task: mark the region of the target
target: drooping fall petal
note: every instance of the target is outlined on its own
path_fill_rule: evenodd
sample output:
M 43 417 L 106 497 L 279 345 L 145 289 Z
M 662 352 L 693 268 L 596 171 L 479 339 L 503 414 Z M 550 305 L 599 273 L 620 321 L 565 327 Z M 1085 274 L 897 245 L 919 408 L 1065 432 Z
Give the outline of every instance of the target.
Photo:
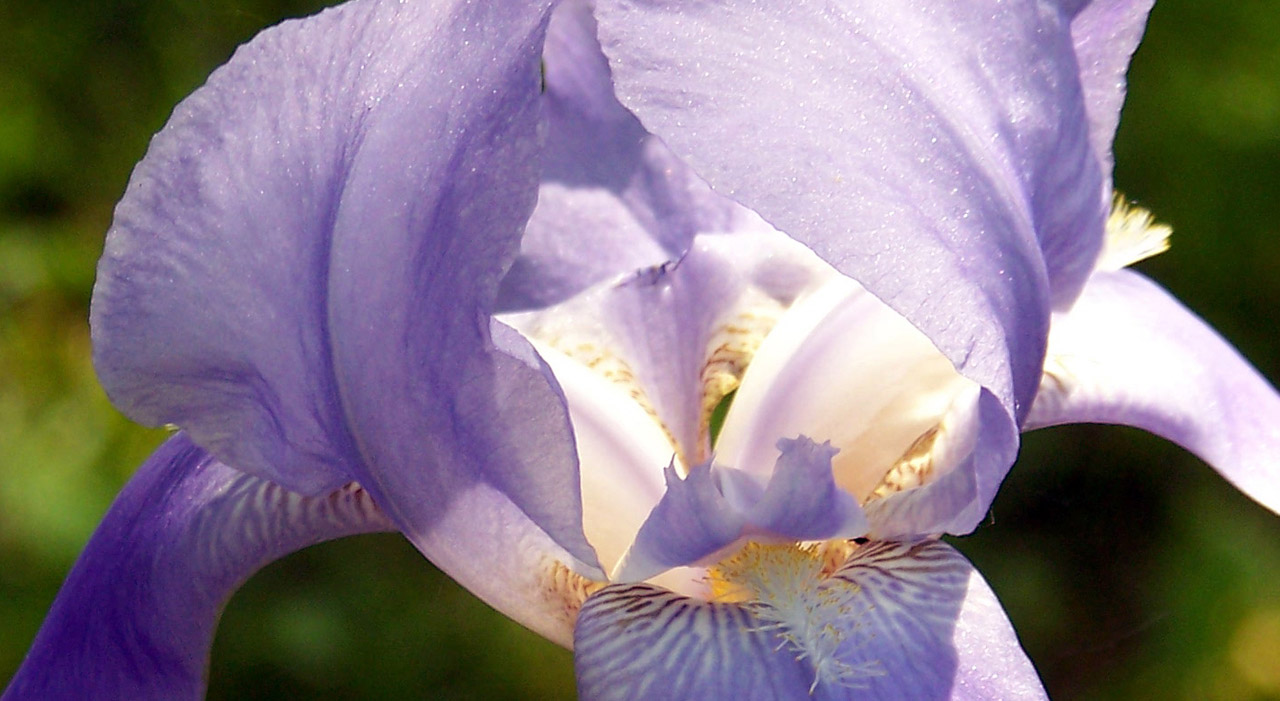
M 875 543 L 859 548 L 833 577 L 806 580 L 804 573 L 778 571 L 771 574 L 781 580 L 792 576 L 813 586 L 781 597 L 743 603 L 707 602 L 683 597 L 647 584 L 612 585 L 591 596 L 583 606 L 575 634 L 575 661 L 581 698 L 587 701 L 659 698 L 814 699 L 1043 699 L 1044 692 L 996 598 L 977 572 L 958 552 L 935 540 L 912 543 Z M 781 557 L 774 563 L 781 568 L 806 565 Z M 773 593 L 768 582 L 758 582 L 758 591 Z
M 1089 0 L 1071 20 L 1071 32 L 1090 124 L 1090 139 L 1099 162 L 1109 177 L 1113 163 L 1112 147 L 1125 96 L 1126 75 L 1132 54 L 1136 50 L 1145 28 L 1146 20 L 1155 0 Z
M 1272 386 L 1226 341 L 1162 289 L 1135 271 L 1121 270 L 1097 272 L 1072 310 L 1056 315 L 1052 329 L 1044 381 L 1028 421 L 1027 429 L 1066 423 L 1105 423 L 1137 426 L 1173 441 L 1201 457 L 1244 492 L 1271 510 L 1280 511 L 1280 397 Z
M 256 570 L 271 561 L 309 545 L 342 536 L 396 529 L 363 489 L 352 483 L 325 495 L 305 496 L 219 463 L 182 433 L 170 439 L 141 467 L 116 500 L 72 570 L 26 658 L 3 697 L 5 701 L 91 698 L 166 701 L 203 698 L 209 653 L 217 620 L 230 594 Z

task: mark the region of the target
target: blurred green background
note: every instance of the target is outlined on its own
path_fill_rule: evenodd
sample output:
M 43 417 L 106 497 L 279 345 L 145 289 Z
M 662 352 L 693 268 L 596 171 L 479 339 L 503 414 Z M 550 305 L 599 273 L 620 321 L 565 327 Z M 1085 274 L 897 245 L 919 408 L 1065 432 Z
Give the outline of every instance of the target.
M 115 493 L 164 433 L 137 428 L 114 412 L 97 385 L 89 361 L 87 306 L 103 234 L 132 166 L 174 105 L 261 27 L 318 9 L 320 2 L 200 0 L 0 2 L 0 681 L 16 669 L 64 575 Z M 984 527 L 955 543 L 980 567 L 1004 602 L 1050 692 L 1058 699 L 1280 699 L 1280 519 L 1241 496 L 1193 456 L 1137 431 L 1106 427 L 1070 427 L 1031 434 Z M 1209 320 L 1269 377 L 1280 377 L 1280 3 L 1273 0 L 1160 0 L 1131 73 L 1131 90 L 1116 149 L 1118 187 L 1175 227 L 1173 250 L 1140 266 Z M 234 597 L 224 617 L 213 652 L 209 698 L 560 698 L 572 696 L 571 655 L 494 613 L 437 571 L 396 535 L 351 539 L 309 549 L 263 570 Z

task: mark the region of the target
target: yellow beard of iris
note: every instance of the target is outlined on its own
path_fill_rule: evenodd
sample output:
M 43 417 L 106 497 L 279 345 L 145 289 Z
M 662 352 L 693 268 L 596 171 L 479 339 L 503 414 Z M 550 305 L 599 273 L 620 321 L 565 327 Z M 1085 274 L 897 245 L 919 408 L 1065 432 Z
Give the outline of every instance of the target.
M 841 647 L 858 631 L 857 616 L 866 610 L 858 605 L 859 585 L 842 577 L 832 576 L 852 550 L 853 544 L 841 542 L 830 543 L 769 545 L 750 542 L 737 553 L 707 569 L 713 600 L 747 605 L 764 624 L 758 630 L 774 632 L 780 640 L 779 648 L 788 647 L 799 660 L 808 660 L 816 672 L 810 693 L 821 683 L 832 683 L 842 686 L 858 686 L 858 679 L 883 673 L 876 662 L 851 665 L 840 659 Z

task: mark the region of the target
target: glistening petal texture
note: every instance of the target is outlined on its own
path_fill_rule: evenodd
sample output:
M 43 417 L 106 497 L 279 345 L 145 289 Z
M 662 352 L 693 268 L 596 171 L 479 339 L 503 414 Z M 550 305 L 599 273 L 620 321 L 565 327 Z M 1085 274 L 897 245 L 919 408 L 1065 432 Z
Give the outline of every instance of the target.
M 1082 422 L 1119 424 L 1139 427 L 1171 440 L 1201 457 L 1241 490 L 1273 511 L 1280 510 L 1280 395 L 1230 344 L 1157 285 L 1136 272 L 1124 270 L 1096 273 L 1071 311 L 1055 316 L 1042 388 L 1028 420 L 1027 428 Z
M 533 566 L 543 558 L 565 559 L 586 574 L 603 576 L 583 532 L 578 466 L 565 400 L 550 371 L 519 334 L 489 319 L 500 278 L 517 253 L 520 233 L 534 205 L 538 179 L 539 63 L 551 2 L 410 4 L 411 12 L 444 13 L 416 60 L 432 67 L 383 99 L 361 143 L 361 156 L 346 173 L 347 193 L 335 215 L 329 286 L 329 321 L 335 370 L 348 422 L 360 450 L 363 483 L 421 551 L 450 575 L 509 616 L 562 641 L 547 625 L 532 582 L 546 568 Z M 543 530 L 558 547 L 531 553 L 537 529 Z M 490 569 L 502 551 L 509 553 L 501 570 Z M 465 502 L 472 509 L 463 520 L 457 509 Z M 507 572 L 525 571 L 521 578 L 508 581 Z
M 531 309 L 559 302 L 596 283 L 623 273 L 679 259 L 695 234 L 733 231 L 752 217 L 746 209 L 712 191 L 615 100 L 609 68 L 596 39 L 596 26 L 587 1 L 560 2 L 549 27 L 543 58 L 547 143 L 542 155 L 542 180 L 537 205 L 521 241 L 521 253 L 502 282 L 498 306 L 503 311 Z
M 181 107 L 135 175 L 107 246 L 94 308 L 98 366 L 113 397 L 140 419 L 189 425 L 194 439 L 230 464 L 310 493 L 354 478 L 365 486 L 418 547 L 479 594 L 560 641 L 568 638 L 543 616 L 537 581 L 545 558 L 585 561 L 584 571 L 593 572 L 594 556 L 582 533 L 578 478 L 564 400 L 535 356 L 519 338 L 493 341 L 488 317 L 500 277 L 512 260 L 537 190 L 538 64 L 550 3 L 407 3 L 360 0 L 261 35 Z M 478 529 L 473 543 L 454 512 L 464 504 L 494 532 Z M 508 587 L 498 563 L 527 572 Z
M 828 699 L 1044 699 L 1042 686 L 992 592 L 970 564 L 949 546 L 932 540 L 914 543 L 873 543 L 860 547 L 838 573 L 821 585 L 832 596 L 811 598 L 819 614 L 832 613 L 830 630 L 839 631 L 836 659 L 821 659 L 811 653 L 803 659 L 793 640 L 805 638 L 797 627 L 777 626 L 779 616 L 766 605 L 707 602 L 683 597 L 650 585 L 612 585 L 591 596 L 583 606 L 575 633 L 575 665 L 581 698 L 589 701 L 661 698 Z
M 327 495 L 308 497 L 225 466 L 194 445 L 188 436 L 180 433 L 164 444 L 140 469 L 117 498 L 65 582 L 32 647 L 3 697 L 4 701 L 89 698 L 167 701 L 203 698 L 207 663 L 218 616 L 233 590 L 261 566 L 305 546 L 346 535 L 395 529 L 363 489 L 351 483 Z
M 463 73 L 489 57 L 453 56 L 442 50 L 436 26 L 450 14 L 448 6 L 357 0 L 304 20 L 290 21 L 260 34 L 178 107 L 135 170 L 116 212 L 99 267 L 91 311 L 95 365 L 110 398 L 134 419 L 149 425 L 176 423 L 225 462 L 306 493 L 320 493 L 353 479 L 353 453 L 332 368 L 327 301 L 335 221 L 352 199 L 378 199 L 375 183 L 352 184 L 348 176 L 364 162 L 386 159 L 401 177 L 437 167 L 450 157 L 448 142 L 392 152 L 365 147 L 372 130 L 381 142 L 418 139 L 424 135 L 382 117 L 385 105 L 403 102 L 404 89 L 440 72 Z
M 1130 60 L 1142 37 L 1147 17 L 1155 0 L 1090 0 L 1071 21 L 1071 28 L 1090 125 L 1090 139 L 1099 162 L 1109 177 L 1113 163 L 1112 146 L 1126 92 L 1126 75 Z
M 1105 214 L 1100 167 L 1094 157 L 1066 14 L 1052 3 L 983 1 L 958 3 L 841 0 L 837 2 L 676 3 L 659 0 L 599 0 L 596 11 L 620 100 L 717 190 L 754 209 L 772 225 L 810 246 L 836 268 L 858 281 L 926 333 L 963 374 L 989 388 L 1019 418 L 1035 394 L 1050 303 L 1063 306 L 1076 296 L 1097 257 Z

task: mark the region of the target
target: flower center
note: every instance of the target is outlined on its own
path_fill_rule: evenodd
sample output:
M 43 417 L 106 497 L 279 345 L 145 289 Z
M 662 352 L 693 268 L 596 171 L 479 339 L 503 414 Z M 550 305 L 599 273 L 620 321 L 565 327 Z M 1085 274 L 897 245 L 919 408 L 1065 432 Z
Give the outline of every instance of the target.
M 663 470 L 669 465 L 682 480 L 698 465 L 714 465 L 717 485 L 734 511 L 749 513 L 774 475 L 779 441 L 805 437 L 838 449 L 830 468 L 837 486 L 859 504 L 927 484 L 949 468 L 967 444 L 963 439 L 971 406 L 976 406 L 977 385 L 960 376 L 924 335 L 856 283 L 838 273 L 809 250 L 779 232 L 697 236 L 690 251 L 678 261 L 607 281 L 553 307 L 500 317 L 532 342 L 557 378 L 568 402 L 580 459 L 585 530 L 607 571 L 617 566 L 668 487 Z M 683 583 L 702 580 L 702 569 L 676 575 Z M 706 597 L 705 584 L 675 590 Z
M 854 582 L 834 575 L 856 546 L 848 541 L 830 541 L 825 543 L 772 545 L 750 542 L 734 555 L 709 568 L 708 577 L 714 600 L 746 604 L 763 624 L 763 629 L 775 632 L 782 644 L 799 659 L 808 660 L 816 671 L 811 693 L 822 683 L 856 687 L 859 679 L 884 673 L 874 663 L 851 665 L 843 661 L 842 646 L 857 644 L 858 618 L 867 605 L 859 602 L 860 587 Z

